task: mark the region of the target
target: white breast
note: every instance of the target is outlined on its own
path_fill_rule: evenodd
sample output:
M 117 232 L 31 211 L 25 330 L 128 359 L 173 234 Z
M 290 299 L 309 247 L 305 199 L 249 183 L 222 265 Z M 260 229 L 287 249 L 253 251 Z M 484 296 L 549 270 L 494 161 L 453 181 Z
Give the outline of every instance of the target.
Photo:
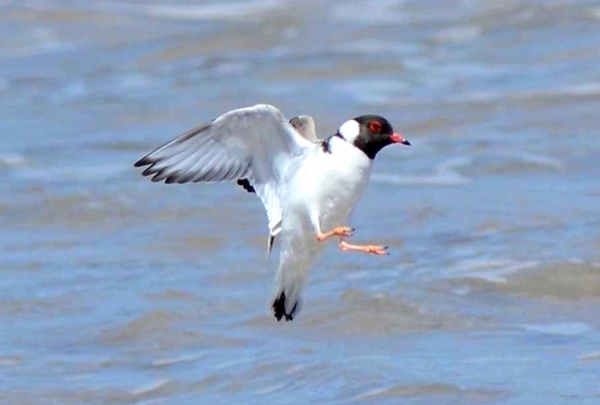
M 334 137 L 330 140 L 329 152 L 317 151 L 313 157 L 312 162 L 308 163 L 302 179 L 300 190 L 304 204 L 319 213 L 321 229 L 324 233 L 334 227 L 348 225 L 346 222 L 363 191 L 370 176 L 372 165 L 372 161 L 361 151 L 353 145 L 338 137 Z

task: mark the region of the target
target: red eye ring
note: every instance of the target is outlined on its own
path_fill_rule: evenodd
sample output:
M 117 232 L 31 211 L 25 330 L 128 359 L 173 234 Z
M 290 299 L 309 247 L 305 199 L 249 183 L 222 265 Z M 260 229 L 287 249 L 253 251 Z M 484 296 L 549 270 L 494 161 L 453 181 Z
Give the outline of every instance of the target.
M 376 121 L 372 121 L 369 125 L 370 130 L 374 132 L 375 133 L 380 133 L 382 129 L 382 126 L 380 122 Z

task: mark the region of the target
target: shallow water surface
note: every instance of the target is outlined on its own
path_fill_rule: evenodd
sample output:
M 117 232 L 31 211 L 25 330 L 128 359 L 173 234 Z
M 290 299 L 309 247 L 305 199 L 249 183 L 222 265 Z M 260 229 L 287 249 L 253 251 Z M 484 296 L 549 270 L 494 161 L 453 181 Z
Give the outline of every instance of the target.
M 263 404 L 267 403 L 502 404 L 600 403 L 600 75 L 600 8 L 597 2 L 513 0 L 504 2 L 388 0 L 169 2 L 74 0 L 0 1 L 0 276 L 0 403 L 13 404 Z M 378 156 L 371 182 L 354 215 L 355 240 L 389 244 L 391 254 L 384 258 L 347 254 L 330 247 L 312 274 L 303 312 L 293 323 L 277 323 L 268 312 L 276 255 L 265 262 L 266 217 L 257 198 L 230 184 L 170 186 L 148 182 L 131 165 L 139 157 L 188 128 L 228 110 L 261 102 L 274 103 L 290 116 L 305 113 L 315 115 L 320 135 L 330 135 L 345 119 L 366 113 L 384 114 L 413 144 L 412 148 L 388 148 Z

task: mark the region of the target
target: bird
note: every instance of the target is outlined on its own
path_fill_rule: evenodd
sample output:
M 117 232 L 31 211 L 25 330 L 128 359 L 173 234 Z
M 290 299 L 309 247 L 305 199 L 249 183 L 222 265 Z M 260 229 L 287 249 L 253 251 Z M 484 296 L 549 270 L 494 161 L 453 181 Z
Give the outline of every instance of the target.
M 144 167 L 143 175 L 150 177 L 153 182 L 175 183 L 235 181 L 247 191 L 255 193 L 263 203 L 268 219 L 268 253 L 276 237 L 280 239 L 279 263 L 275 278 L 271 306 L 272 313 L 277 320 L 292 321 L 299 313 L 303 305 L 303 295 L 311 268 L 329 240 L 337 240 L 339 249 L 348 252 L 360 252 L 378 255 L 388 255 L 388 246 L 352 244 L 346 240 L 353 236 L 354 229 L 346 224 L 369 179 L 375 157 L 384 147 L 394 144 L 410 145 L 403 135 L 394 131 L 389 121 L 378 115 L 362 115 L 344 122 L 333 135 L 320 139 L 316 135 L 314 120 L 309 116 L 299 116 L 288 120 L 278 108 L 267 104 L 258 105 L 231 110 L 208 122 L 202 123 L 154 150 L 134 163 L 134 167 Z

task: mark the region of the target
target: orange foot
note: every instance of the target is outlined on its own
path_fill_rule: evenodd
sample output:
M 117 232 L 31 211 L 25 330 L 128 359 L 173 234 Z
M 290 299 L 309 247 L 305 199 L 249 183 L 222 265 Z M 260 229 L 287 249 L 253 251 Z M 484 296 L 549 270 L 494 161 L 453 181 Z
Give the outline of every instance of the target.
M 381 255 L 388 255 L 387 246 L 369 245 L 355 245 L 349 244 L 344 241 L 340 241 L 339 248 L 344 251 L 348 251 L 368 253 L 372 254 Z
M 324 241 L 334 236 L 343 237 L 351 237 L 354 230 L 354 228 L 346 227 L 337 227 L 332 230 L 328 232 L 324 233 L 319 232 L 317 235 L 317 240 L 320 241 Z

